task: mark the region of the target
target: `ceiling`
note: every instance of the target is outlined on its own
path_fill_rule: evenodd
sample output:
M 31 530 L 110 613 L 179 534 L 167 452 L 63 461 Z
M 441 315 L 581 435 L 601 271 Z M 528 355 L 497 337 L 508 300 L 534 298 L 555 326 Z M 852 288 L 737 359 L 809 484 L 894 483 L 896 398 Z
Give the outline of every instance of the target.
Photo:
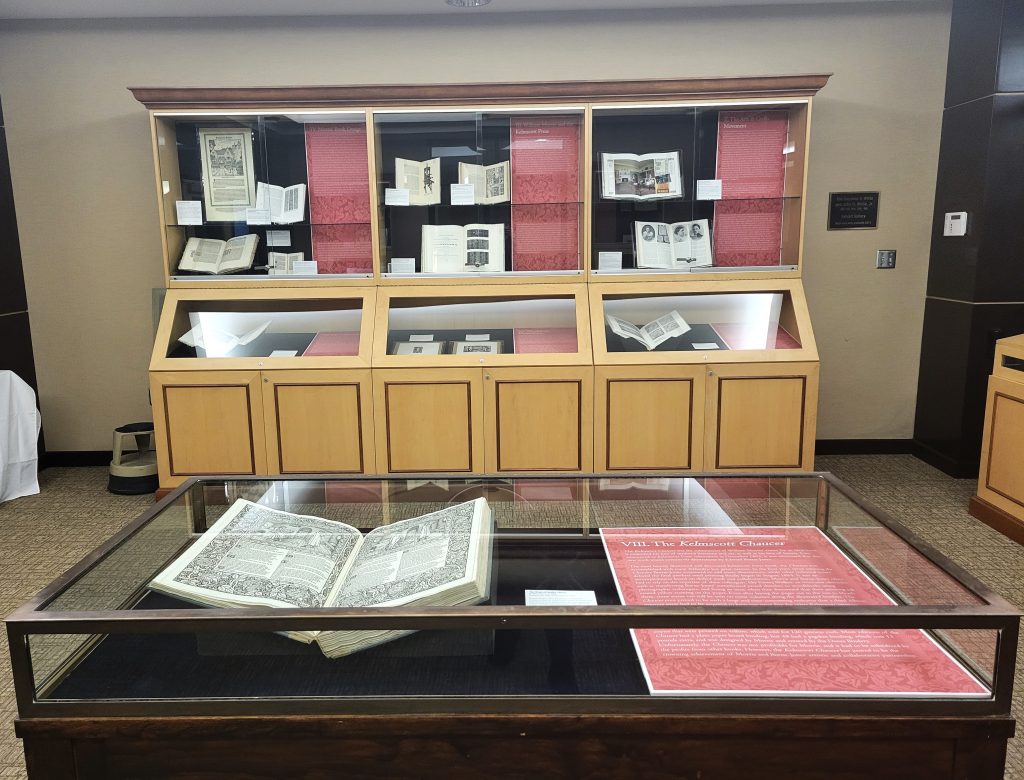
M 828 4 L 844 2 L 893 2 L 897 0 L 738 0 L 493 0 L 487 7 L 462 9 L 449 7 L 444 0 L 289 0 L 285 3 L 280 0 L 0 0 L 0 19 L 168 18 L 181 17 L 240 17 L 374 15 L 446 14 L 463 16 L 485 13 L 543 12 L 558 11 L 661 9 L 718 6 L 810 4 Z

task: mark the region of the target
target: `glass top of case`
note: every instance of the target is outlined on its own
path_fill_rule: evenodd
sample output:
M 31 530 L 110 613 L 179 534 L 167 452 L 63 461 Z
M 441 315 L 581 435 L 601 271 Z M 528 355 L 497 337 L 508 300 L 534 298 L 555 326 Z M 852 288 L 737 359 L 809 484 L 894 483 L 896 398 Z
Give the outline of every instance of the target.
M 774 350 L 799 349 L 801 344 L 789 292 L 739 292 L 719 294 L 633 295 L 605 294 L 603 298 L 605 340 L 608 352 L 646 352 Z
M 178 302 L 166 355 L 171 358 L 278 358 L 356 356 L 359 351 L 360 329 L 362 315 L 361 298 L 317 300 L 292 299 L 288 300 L 233 301 L 182 300 Z
M 931 553 L 923 553 L 902 527 L 868 509 L 827 475 L 758 476 L 454 479 L 433 475 L 402 479 L 203 479 L 185 484 L 22 612 L 43 621 L 85 611 L 107 615 L 103 634 L 80 622 L 74 634 L 51 634 L 38 622 L 27 639 L 37 700 L 70 703 L 181 700 L 262 701 L 314 697 L 367 702 L 382 697 L 522 696 L 674 698 L 771 698 L 992 700 L 999 629 L 971 623 L 976 609 L 997 602 L 1015 626 L 1014 609 Z M 854 628 L 843 623 L 850 611 L 893 616 L 913 605 L 940 607 L 959 618 L 940 630 L 897 627 Z M 812 626 L 761 625 L 787 610 L 809 615 Z M 178 630 L 158 633 L 117 616 L 178 621 Z M 652 624 L 653 609 L 679 609 L 677 627 Z M 743 604 L 754 608 L 745 625 L 735 626 Z M 240 633 L 223 622 L 253 616 Z M 359 615 L 364 623 L 344 631 L 342 621 Z M 221 623 L 188 621 L 187 615 L 216 617 Z M 353 612 L 350 607 L 387 606 L 384 611 Z M 443 707 L 436 698 L 407 706 Z M 365 616 L 377 614 L 377 626 L 365 625 Z

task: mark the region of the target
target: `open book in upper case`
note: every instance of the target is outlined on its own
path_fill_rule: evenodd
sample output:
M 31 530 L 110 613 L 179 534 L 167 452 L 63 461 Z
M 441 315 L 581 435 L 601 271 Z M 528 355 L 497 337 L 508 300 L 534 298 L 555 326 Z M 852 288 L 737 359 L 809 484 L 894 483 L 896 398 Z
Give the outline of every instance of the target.
M 195 114 L 160 113 L 155 115 L 157 150 L 170 277 L 267 277 L 300 279 L 314 277 L 369 277 L 373 275 L 369 172 L 366 119 L 364 112 L 298 112 L 283 114 Z
M 591 286 L 592 325 L 595 336 L 595 362 L 602 364 L 648 362 L 734 362 L 763 358 L 764 352 L 777 352 L 786 361 L 816 360 L 817 356 L 805 301 L 799 284 L 791 280 L 774 280 L 773 284 L 756 281 L 735 280 L 669 283 L 654 291 L 649 285 L 624 283 Z
M 807 101 L 756 104 L 623 107 L 594 106 L 592 133 L 592 270 L 602 275 L 666 273 L 688 274 L 705 273 L 724 268 L 736 271 L 795 269 L 799 264 L 802 199 L 808 123 Z
M 419 111 L 374 111 L 381 241 L 381 271 L 384 275 L 425 277 L 494 276 L 509 274 L 582 275 L 582 258 L 584 113 L 582 108 L 507 110 L 498 108 L 485 110 Z
M 549 294 L 538 294 L 535 285 L 476 285 L 471 288 L 459 288 L 457 295 L 449 288 L 381 288 L 375 331 L 374 366 L 407 366 L 556 365 L 591 364 L 590 324 L 584 285 L 561 286 Z
M 275 361 L 282 360 L 279 365 L 317 367 L 352 367 L 369 365 L 374 290 L 348 287 L 338 291 L 295 290 L 286 298 L 275 295 L 276 291 L 210 290 L 171 290 L 166 298 L 154 349 L 152 368 L 170 370 L 211 367 L 211 361 L 230 361 L 230 367 L 275 365 Z

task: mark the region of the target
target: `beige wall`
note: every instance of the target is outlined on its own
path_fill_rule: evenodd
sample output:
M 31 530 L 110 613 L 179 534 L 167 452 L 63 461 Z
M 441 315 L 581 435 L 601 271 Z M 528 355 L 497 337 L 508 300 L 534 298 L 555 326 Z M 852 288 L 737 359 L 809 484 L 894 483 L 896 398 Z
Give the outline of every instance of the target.
M 108 449 L 113 426 L 150 416 L 145 378 L 152 338 L 151 289 L 161 285 L 158 231 L 146 113 L 125 86 L 215 86 L 586 79 L 745 75 L 834 72 L 815 106 L 805 247 L 806 287 L 822 361 L 820 438 L 904 438 L 912 434 L 919 348 L 949 23 L 949 1 L 912 2 L 584 14 L 290 20 L 9 23 L 0 32 L 0 89 L 5 111 L 47 445 L 52 450 Z M 824 228 L 829 190 L 881 190 L 879 230 L 828 233 Z M 899 249 L 896 271 L 874 271 L 876 248 Z

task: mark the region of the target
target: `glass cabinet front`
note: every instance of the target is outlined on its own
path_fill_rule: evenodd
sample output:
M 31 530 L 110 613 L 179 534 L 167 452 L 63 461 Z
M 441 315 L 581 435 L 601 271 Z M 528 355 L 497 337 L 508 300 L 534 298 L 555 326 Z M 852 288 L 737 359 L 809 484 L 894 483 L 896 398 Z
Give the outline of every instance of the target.
M 807 119 L 806 103 L 759 104 L 621 107 L 595 106 L 593 113 L 592 172 L 592 270 L 600 273 L 643 272 L 699 273 L 718 268 L 753 269 L 787 269 L 798 265 L 800 223 Z
M 381 272 L 389 275 L 488 276 L 507 274 L 581 274 L 583 188 L 582 190 L 583 116 L 582 108 L 528 109 L 497 109 L 489 110 L 415 111 L 379 111 L 374 113 L 382 237 Z
M 296 278 L 328 276 L 369 276 L 373 274 L 366 119 L 363 112 L 299 112 L 284 114 L 156 114 L 156 134 L 170 277 L 178 279 L 234 276 Z
M 674 287 L 661 295 L 645 286 L 644 291 L 620 290 L 621 285 L 604 285 L 595 293 L 594 316 L 594 331 L 603 335 L 604 352 L 611 357 L 627 353 L 658 354 L 671 353 L 671 360 L 687 360 L 681 353 L 703 353 L 698 359 L 735 360 L 737 353 L 753 351 L 782 351 L 787 359 L 805 359 L 807 350 L 813 350 L 802 297 L 798 287 L 782 289 L 766 287 L 762 290 L 735 290 L 719 286 L 691 292 Z
M 301 298 L 245 298 L 194 296 L 173 297 L 166 303 L 155 358 L 161 360 L 162 368 L 175 369 L 197 367 L 189 361 L 225 358 L 275 359 L 280 358 L 357 358 L 360 354 L 365 297 L 352 295 L 348 297 Z
M 385 356 L 400 356 L 419 359 L 428 365 L 434 357 L 440 364 L 494 362 L 492 358 L 502 356 L 523 356 L 519 362 L 528 362 L 532 356 L 562 356 L 569 363 L 581 358 L 589 360 L 590 348 L 585 309 L 586 302 L 579 290 L 574 293 L 540 296 L 420 295 L 393 296 L 388 299 L 387 323 L 378 336 L 375 365 Z M 502 361 L 498 362 L 518 362 L 512 358 Z

